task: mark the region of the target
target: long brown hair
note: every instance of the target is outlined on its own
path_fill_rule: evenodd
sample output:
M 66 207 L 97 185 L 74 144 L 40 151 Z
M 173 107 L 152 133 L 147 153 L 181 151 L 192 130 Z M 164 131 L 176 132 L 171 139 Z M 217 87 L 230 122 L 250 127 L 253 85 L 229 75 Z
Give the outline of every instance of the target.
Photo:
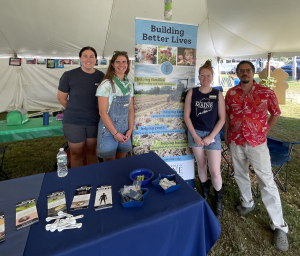
M 107 79 L 108 80 L 110 81 L 113 86 L 113 79 L 115 75 L 115 71 L 113 66 L 112 65 L 116 60 L 119 56 L 123 56 L 126 57 L 128 66 L 125 72 L 125 76 L 126 75 L 129 73 L 130 69 L 129 60 L 128 55 L 123 52 L 118 52 L 113 55 L 111 60 L 110 61 L 109 66 L 106 73 L 104 78 L 103 81 Z
M 212 64 L 210 60 L 208 60 L 203 64 L 205 65 L 202 65 L 199 69 L 199 76 L 201 72 L 201 70 L 206 69 L 210 70 L 213 76 L 214 74 L 214 70 L 213 72 Z

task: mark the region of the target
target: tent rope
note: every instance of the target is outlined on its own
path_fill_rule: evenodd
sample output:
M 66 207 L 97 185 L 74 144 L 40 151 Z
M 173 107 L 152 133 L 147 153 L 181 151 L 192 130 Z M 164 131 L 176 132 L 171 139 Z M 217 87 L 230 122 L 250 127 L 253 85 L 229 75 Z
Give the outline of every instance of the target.
M 16 52 L 12 47 L 7 39 L 4 34 L 1 28 L 0 29 L 0 33 L 3 37 L 7 43 L 10 48 L 13 52 L 14 54 Z
M 111 11 L 110 18 L 107 31 L 106 36 L 106 37 L 103 50 L 102 58 L 104 58 L 105 55 L 104 55 L 108 39 L 108 37 L 109 33 L 112 20 L 114 8 L 115 6 L 115 0 L 113 0 L 112 7 Z

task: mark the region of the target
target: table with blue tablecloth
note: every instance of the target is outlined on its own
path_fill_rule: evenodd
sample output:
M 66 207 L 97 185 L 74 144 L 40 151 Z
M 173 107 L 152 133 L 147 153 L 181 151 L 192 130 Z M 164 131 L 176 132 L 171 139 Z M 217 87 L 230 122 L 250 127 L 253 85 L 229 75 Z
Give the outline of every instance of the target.
M 30 227 L 23 255 L 107 255 L 111 256 L 118 255 L 206 255 L 218 238 L 221 232 L 220 224 L 207 204 L 197 192 L 177 175 L 177 180 L 181 185 L 180 189 L 166 195 L 158 190 L 150 183 L 144 187 L 150 189 L 142 207 L 138 208 L 123 208 L 118 190 L 125 185 L 133 184 L 128 175 L 131 171 L 140 168 L 148 168 L 154 172 L 154 180 L 159 173 L 170 174 L 175 173 L 163 160 L 154 153 L 149 153 L 123 159 L 70 169 L 68 175 L 63 178 L 58 178 L 55 172 L 45 174 L 37 200 L 37 207 L 40 221 Z M 47 194 L 60 190 L 65 190 L 67 205 L 69 209 L 77 186 L 92 185 L 92 190 L 89 208 L 72 212 L 75 215 L 84 214 L 84 218 L 77 221 L 83 224 L 82 228 L 53 233 L 45 230 L 47 211 Z M 95 211 L 93 206 L 95 199 L 96 187 L 102 185 L 112 185 L 113 208 Z M 14 243 L 14 241 L 9 241 L 9 234 L 5 243 Z M 16 225 L 10 222 L 6 225 Z M 4 247 L 0 243 L 0 250 Z

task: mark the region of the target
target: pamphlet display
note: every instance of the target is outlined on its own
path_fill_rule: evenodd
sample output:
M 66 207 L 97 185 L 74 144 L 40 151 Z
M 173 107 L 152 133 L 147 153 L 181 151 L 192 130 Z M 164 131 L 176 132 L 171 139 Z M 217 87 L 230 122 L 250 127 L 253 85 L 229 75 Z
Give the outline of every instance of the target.
M 57 216 L 59 211 L 61 211 L 66 212 L 67 210 L 66 204 L 65 193 L 64 191 L 56 191 L 58 192 L 54 192 L 47 195 L 48 214 L 49 217 L 53 216 Z
M 112 189 L 110 185 L 107 185 L 103 186 L 98 186 L 97 189 L 96 193 L 95 202 L 94 206 L 95 210 L 99 210 L 103 209 L 110 208 L 113 206 L 112 199 Z
M 16 230 L 22 229 L 39 221 L 36 205 L 35 200 L 34 198 L 18 203 L 16 206 Z
M 0 214 L 0 242 L 3 242 L 5 239 L 5 221 L 4 214 L 2 211 Z
M 92 189 L 91 185 L 87 185 L 89 186 L 80 186 L 76 188 L 76 190 L 71 206 L 70 210 L 72 211 L 77 210 L 84 209 L 88 208 L 90 197 L 91 187 Z

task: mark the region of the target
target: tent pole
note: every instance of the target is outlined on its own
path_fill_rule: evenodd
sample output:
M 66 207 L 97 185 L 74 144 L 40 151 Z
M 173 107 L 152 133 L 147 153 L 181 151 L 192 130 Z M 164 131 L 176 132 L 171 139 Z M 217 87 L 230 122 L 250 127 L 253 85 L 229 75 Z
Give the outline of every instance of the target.
M 164 20 L 167 20 L 172 21 L 172 0 L 164 0 L 165 5 L 164 14 Z
M 270 76 L 270 70 L 271 72 L 270 65 L 271 53 L 268 53 L 268 64 L 267 75 L 268 79 Z
M 221 78 L 220 80 L 221 75 L 219 74 L 221 74 L 220 69 L 220 63 L 219 65 L 220 61 L 220 57 L 217 57 L 217 63 L 218 77 L 218 85 L 222 84 L 221 83 Z
M 293 58 L 292 69 L 292 77 L 293 81 L 297 81 L 297 65 L 296 58 L 298 57 L 294 56 Z

